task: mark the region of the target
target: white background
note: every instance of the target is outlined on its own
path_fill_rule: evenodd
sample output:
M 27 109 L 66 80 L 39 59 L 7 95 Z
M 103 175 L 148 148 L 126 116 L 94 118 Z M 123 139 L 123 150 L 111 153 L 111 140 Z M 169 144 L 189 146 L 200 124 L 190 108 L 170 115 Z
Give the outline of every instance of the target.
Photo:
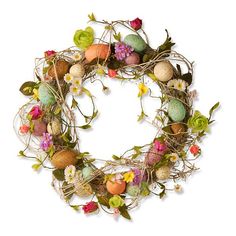
M 235 28 L 236 19 L 234 1 L 180 1 L 126 1 L 90 0 L 44 1 L 8 0 L 0 3 L 0 62 L 1 73 L 0 110 L 0 144 L 1 148 L 0 161 L 0 177 L 1 181 L 0 194 L 0 235 L 83 235 L 132 235 L 137 234 L 154 235 L 235 235 L 235 213 L 236 209 L 235 178 L 235 93 L 235 43 L 236 39 Z M 49 49 L 60 50 L 73 45 L 72 38 L 75 30 L 86 26 L 87 14 L 92 12 L 100 19 L 133 19 L 139 17 L 144 20 L 144 26 L 154 48 L 165 39 L 164 29 L 167 28 L 177 45 L 175 49 L 183 54 L 192 61 L 195 60 L 195 80 L 194 87 L 199 91 L 199 99 L 196 103 L 196 107 L 206 114 L 211 106 L 217 101 L 221 101 L 221 108 L 215 116 L 217 122 L 212 128 L 211 134 L 204 140 L 203 155 L 197 165 L 202 169 L 184 184 L 184 194 L 170 194 L 163 201 L 153 197 L 143 202 L 139 209 L 131 212 L 133 222 L 121 219 L 117 222 L 110 216 L 104 213 L 87 217 L 82 214 L 78 214 L 64 204 L 50 186 L 51 176 L 46 170 L 38 174 L 32 170 L 30 161 L 20 159 L 17 155 L 22 146 L 14 134 L 12 126 L 13 118 L 18 109 L 27 100 L 18 91 L 19 86 L 26 80 L 31 80 L 33 75 L 34 58 L 42 56 L 44 51 Z M 113 154 L 119 155 L 127 148 L 147 142 L 152 138 L 153 130 L 147 125 L 135 122 L 139 111 L 136 86 L 127 84 L 122 85 L 109 81 L 108 84 L 112 91 L 108 97 L 96 90 L 97 104 L 101 114 L 94 124 L 94 131 L 81 134 L 83 151 L 87 150 L 106 160 Z

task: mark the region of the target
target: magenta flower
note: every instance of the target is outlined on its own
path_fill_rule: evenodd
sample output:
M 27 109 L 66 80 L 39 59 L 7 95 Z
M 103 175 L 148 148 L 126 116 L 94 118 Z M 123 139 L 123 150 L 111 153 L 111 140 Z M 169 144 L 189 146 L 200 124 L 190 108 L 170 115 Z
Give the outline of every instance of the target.
M 53 144 L 52 138 L 51 134 L 47 133 L 43 133 L 43 137 L 40 144 L 40 148 L 45 151 L 49 151 L 48 150 Z
M 126 43 L 119 42 L 115 44 L 115 56 L 117 60 L 121 61 L 125 59 L 126 57 L 130 56 L 130 55 L 134 49 L 130 46 L 125 44 Z
M 142 27 L 142 20 L 138 18 L 135 19 L 131 21 L 130 20 L 130 25 L 133 29 L 137 31 L 138 30 Z
M 44 52 L 45 57 L 50 57 L 56 54 L 57 53 L 53 50 L 48 50 Z
M 167 150 L 167 146 L 165 142 L 162 142 L 158 140 L 155 140 L 154 142 L 154 146 L 157 151 L 161 154 L 162 152 L 162 154 Z
M 30 115 L 32 120 L 35 120 L 41 117 L 42 113 L 42 111 L 40 107 L 40 106 L 37 105 L 35 106 L 30 110 L 29 115 Z

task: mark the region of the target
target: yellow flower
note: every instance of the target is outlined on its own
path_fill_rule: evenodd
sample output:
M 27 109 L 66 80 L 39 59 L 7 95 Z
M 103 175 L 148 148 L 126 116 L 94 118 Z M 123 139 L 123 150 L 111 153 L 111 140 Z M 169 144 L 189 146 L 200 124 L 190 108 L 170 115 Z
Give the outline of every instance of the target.
M 71 74 L 67 73 L 66 75 L 65 73 L 64 79 L 66 83 L 71 83 L 73 79 L 73 76 Z
M 146 84 L 141 83 L 138 85 L 139 90 L 138 97 L 140 97 L 144 95 L 148 92 L 148 87 L 144 85 Z
M 178 154 L 174 153 L 170 153 L 172 154 L 169 154 L 170 161 L 174 163 L 175 162 L 177 162 L 179 158 Z
M 105 75 L 105 73 L 104 68 L 100 65 L 98 65 L 98 69 L 97 69 L 96 73 L 101 76 Z
M 133 181 L 134 177 L 135 177 L 134 172 L 130 171 L 131 172 L 127 172 L 123 175 L 124 181 L 128 183 Z
M 34 87 L 33 92 L 33 98 L 34 100 L 38 100 L 39 98 L 38 89 L 35 89 Z

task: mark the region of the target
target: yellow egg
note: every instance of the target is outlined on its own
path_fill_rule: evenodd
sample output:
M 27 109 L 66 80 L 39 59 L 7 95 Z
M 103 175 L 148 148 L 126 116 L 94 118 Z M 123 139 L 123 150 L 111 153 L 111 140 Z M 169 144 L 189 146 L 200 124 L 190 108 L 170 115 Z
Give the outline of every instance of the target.
M 155 65 L 154 70 L 154 74 L 157 78 L 159 81 L 166 82 L 172 78 L 174 73 L 173 70 L 171 63 L 167 61 L 162 61 L 160 62 L 159 62 Z
M 82 78 L 84 76 L 85 72 L 85 70 L 82 64 L 78 63 L 74 65 L 70 68 L 69 72 L 72 76 Z
M 51 134 L 52 135 L 59 135 L 61 132 L 61 123 L 56 117 L 55 119 L 48 123 L 47 128 L 47 132 Z
M 160 168 L 156 170 L 156 176 L 158 180 L 165 180 L 169 178 L 170 176 L 170 167 L 166 166 L 164 166 L 160 167 Z

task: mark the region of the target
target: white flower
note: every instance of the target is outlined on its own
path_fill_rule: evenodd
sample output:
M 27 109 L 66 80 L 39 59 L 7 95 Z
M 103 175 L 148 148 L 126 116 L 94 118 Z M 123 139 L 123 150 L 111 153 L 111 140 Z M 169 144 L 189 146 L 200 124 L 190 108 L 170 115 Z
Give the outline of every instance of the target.
M 76 170 L 75 166 L 71 165 L 69 166 L 67 166 L 64 171 L 65 179 L 68 184 L 73 183 L 75 182 Z
M 73 78 L 72 83 L 74 85 L 78 87 L 81 86 L 82 83 L 82 79 L 80 78 Z
M 169 154 L 170 160 L 171 162 L 175 162 L 178 161 L 179 158 L 178 154 L 174 153 L 170 153 L 172 154 Z
M 73 60 L 78 61 L 82 59 L 82 57 L 81 53 L 75 53 L 72 57 Z
M 179 193 L 182 192 L 182 186 L 178 184 L 177 184 L 174 186 L 174 190 Z
M 176 80 L 175 80 L 174 84 L 174 88 L 181 91 L 185 91 L 187 86 L 187 84 L 184 80 L 178 79 Z
M 167 84 L 167 87 L 172 87 L 173 88 L 175 84 L 175 80 L 176 81 L 174 78 L 173 80 L 169 80 Z
M 81 91 L 82 93 L 81 87 L 75 86 L 76 85 L 71 85 L 70 88 L 70 92 L 75 96 L 77 96 L 81 94 Z
M 64 79 L 66 83 L 71 83 L 73 79 L 73 77 L 70 73 L 66 73 L 68 74 L 65 74 Z

